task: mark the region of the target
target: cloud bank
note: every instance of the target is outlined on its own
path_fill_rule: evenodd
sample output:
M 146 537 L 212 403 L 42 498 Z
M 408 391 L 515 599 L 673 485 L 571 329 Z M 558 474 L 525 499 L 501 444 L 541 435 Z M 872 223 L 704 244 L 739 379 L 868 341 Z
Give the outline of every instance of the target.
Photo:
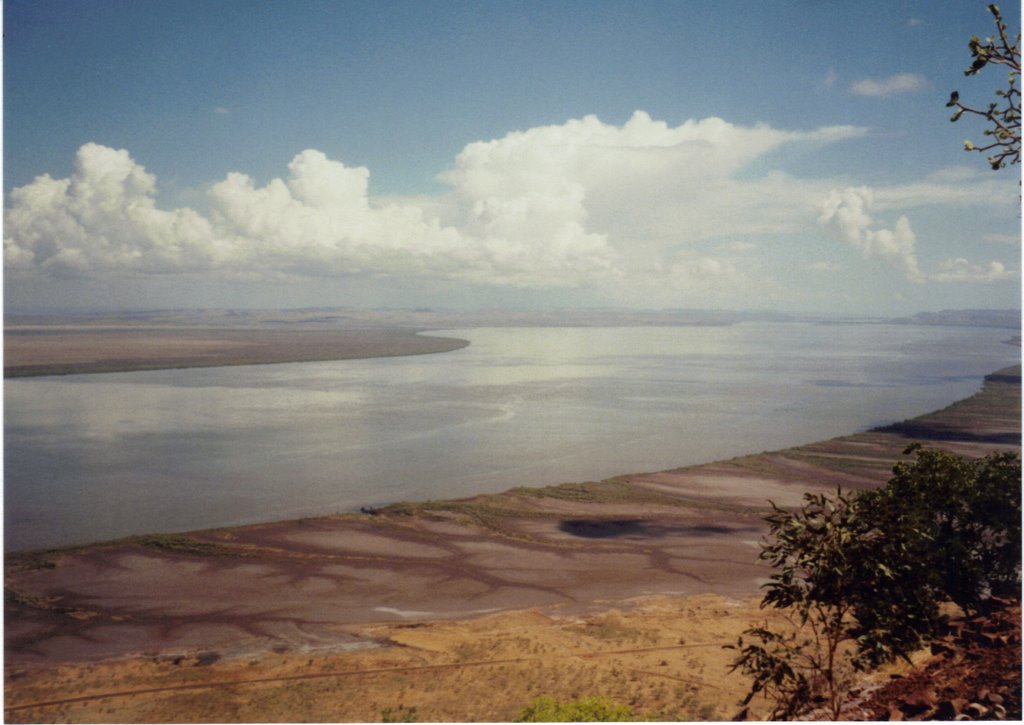
M 805 133 L 781 131 L 764 126 L 740 127 L 715 118 L 687 122 L 674 128 L 639 111 L 621 127 L 604 124 L 593 116 L 468 145 L 441 177 L 453 191 L 430 206 L 413 202 L 373 203 L 368 194 L 368 169 L 346 166 L 313 149 L 300 152 L 288 166 L 288 176 L 258 187 L 248 175 L 233 172 L 209 189 L 207 215 L 188 208 L 165 211 L 155 205 L 156 178 L 127 153 L 91 143 L 79 148 L 71 177 L 57 180 L 45 175 L 13 191 L 6 219 L 5 260 L 11 270 L 35 268 L 60 277 L 113 269 L 147 272 L 177 272 L 215 269 L 256 275 L 357 273 L 426 274 L 499 285 L 570 286 L 621 273 L 621 252 L 610 243 L 610 234 L 619 234 L 623 214 L 644 218 L 642 233 L 656 237 L 684 222 L 690 234 L 707 234 L 708 221 L 676 214 L 680 197 L 707 195 L 708 185 L 722 185 L 749 162 L 784 144 L 800 141 L 831 142 L 863 133 L 850 127 L 825 128 Z M 748 222 L 754 226 L 767 224 L 755 210 Z
M 820 181 L 803 180 L 778 172 L 748 173 L 754 162 L 779 149 L 801 144 L 809 148 L 864 136 L 867 129 L 847 125 L 792 132 L 763 125 L 739 126 L 714 117 L 673 126 L 639 111 L 619 127 L 590 116 L 468 144 L 440 177 L 449 192 L 432 197 L 371 199 L 368 168 L 347 166 L 311 148 L 294 156 L 285 175 L 261 186 L 245 173 L 231 172 L 207 189 L 205 210 L 158 208 L 156 178 L 125 151 L 90 143 L 79 148 L 69 178 L 39 177 L 11 193 L 5 218 L 4 257 L 8 275 L 91 278 L 113 273 L 151 275 L 197 273 L 238 280 L 272 280 L 353 275 L 462 281 L 497 287 L 563 289 L 600 285 L 634 288 L 638 280 L 667 289 L 710 290 L 767 279 L 756 255 L 772 253 L 761 241 L 772 236 L 814 233 L 814 218 L 864 255 L 897 265 L 911 282 L 996 280 L 1006 269 L 955 260 L 929 278 L 917 260 L 917 239 L 905 215 L 890 228 L 879 227 L 869 210 L 983 193 L 940 178 L 909 186 L 872 189 L 859 186 L 829 193 Z

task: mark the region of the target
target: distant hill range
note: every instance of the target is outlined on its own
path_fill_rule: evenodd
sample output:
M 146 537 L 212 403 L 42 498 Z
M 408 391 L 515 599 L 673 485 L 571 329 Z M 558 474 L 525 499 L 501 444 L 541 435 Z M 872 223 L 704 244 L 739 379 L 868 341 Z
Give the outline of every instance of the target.
M 936 312 L 927 312 L 919 313 L 910 318 L 900 318 L 893 322 L 913 324 L 945 326 L 964 326 L 1021 329 L 1021 309 L 1004 309 L 1000 310 L 986 309 L 972 309 L 970 310 L 944 310 Z
M 364 329 L 373 328 L 444 329 L 478 327 L 541 326 L 719 326 L 747 322 L 805 322 L 829 324 L 903 324 L 988 327 L 1021 330 L 1021 311 L 1009 309 L 946 310 L 920 313 L 910 317 L 894 318 L 861 316 L 853 317 L 795 314 L 764 310 L 666 309 L 658 310 L 588 309 L 568 309 L 544 311 L 482 310 L 465 311 L 425 308 L 408 309 L 308 308 L 277 310 L 189 309 L 108 312 L 28 313 L 7 312 L 4 317 L 5 328 L 44 326 L 141 328 L 182 327 L 251 329 L 286 328 L 319 329 Z

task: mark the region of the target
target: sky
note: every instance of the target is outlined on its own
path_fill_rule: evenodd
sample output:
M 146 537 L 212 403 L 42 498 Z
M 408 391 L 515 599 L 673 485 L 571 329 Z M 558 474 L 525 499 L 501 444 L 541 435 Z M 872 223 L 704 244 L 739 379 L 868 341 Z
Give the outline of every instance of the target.
M 1020 308 L 1020 166 L 992 172 L 981 154 L 964 152 L 964 140 L 982 141 L 983 124 L 968 117 L 952 124 L 945 104 L 954 88 L 968 104 L 986 106 L 1007 77 L 1000 67 L 967 79 L 968 38 L 996 30 L 983 1 L 779 0 L 767 3 L 730 0 L 497 2 L 350 0 L 8 0 L 4 1 L 4 303 L 8 312 L 186 308 L 427 307 L 438 309 L 748 309 L 836 315 L 899 315 L 953 308 Z M 1013 34 L 1020 30 L 1019 5 L 1002 8 Z

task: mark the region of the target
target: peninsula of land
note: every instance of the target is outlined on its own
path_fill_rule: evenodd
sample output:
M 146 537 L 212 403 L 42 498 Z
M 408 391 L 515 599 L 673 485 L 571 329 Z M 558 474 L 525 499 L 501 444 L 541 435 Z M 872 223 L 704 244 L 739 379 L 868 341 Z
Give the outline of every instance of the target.
M 767 615 L 756 608 L 757 591 L 768 572 L 755 562 L 768 498 L 783 506 L 798 504 L 805 492 L 870 487 L 883 483 L 909 443 L 918 442 L 972 457 L 1021 447 L 1020 366 L 990 374 L 977 394 L 935 413 L 881 429 L 783 450 L 687 468 L 445 501 L 403 503 L 355 514 L 170 535 L 154 535 L 58 551 L 9 554 L 6 559 L 5 712 L 8 721 L 229 721 L 276 720 L 366 721 L 415 715 L 417 719 L 459 721 L 509 720 L 535 696 L 609 695 L 659 719 L 727 719 L 747 683 L 725 677 L 730 654 L 721 647 Z
M 297 329 L 197 328 L 174 326 L 68 326 L 12 326 L 5 330 L 4 355 L 4 377 L 20 377 L 205 367 L 341 360 L 448 352 L 468 345 L 466 340 L 421 335 L 413 330 L 391 329 Z

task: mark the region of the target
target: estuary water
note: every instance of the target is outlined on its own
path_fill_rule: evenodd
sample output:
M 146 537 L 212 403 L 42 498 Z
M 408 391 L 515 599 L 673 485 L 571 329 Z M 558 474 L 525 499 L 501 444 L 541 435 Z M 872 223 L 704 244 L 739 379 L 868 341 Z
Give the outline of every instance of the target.
M 17 379 L 5 381 L 4 473 L 5 543 L 9 550 L 71 545 L 141 533 L 178 531 L 330 513 L 401 500 L 426 500 L 671 468 L 825 439 L 929 412 L 975 392 L 985 374 L 1020 361 L 1020 348 L 1006 344 L 1010 330 L 869 324 L 745 323 L 724 327 L 500 328 L 456 330 L 434 333 L 470 340 L 470 346 L 451 353 L 396 358 Z

